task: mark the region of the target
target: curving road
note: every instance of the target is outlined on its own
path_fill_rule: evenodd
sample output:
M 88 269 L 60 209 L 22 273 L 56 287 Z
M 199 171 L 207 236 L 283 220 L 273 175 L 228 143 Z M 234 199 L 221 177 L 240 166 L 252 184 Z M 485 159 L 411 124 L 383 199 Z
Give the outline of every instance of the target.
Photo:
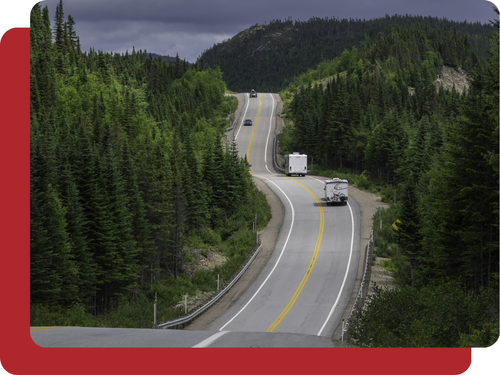
M 330 339 L 340 322 L 351 296 L 360 258 L 360 209 L 352 198 L 346 206 L 327 206 L 322 199 L 324 195 L 322 180 L 311 176 L 301 177 L 287 177 L 274 171 L 272 157 L 276 120 L 277 94 L 262 93 L 256 98 L 250 98 L 246 93 L 239 122 L 233 131 L 242 157 L 247 155 L 254 177 L 263 180 L 282 201 L 285 210 L 284 219 L 271 257 L 249 288 L 222 314 L 203 331 L 63 327 L 31 328 L 31 337 L 36 344 L 45 347 L 334 347 Z M 251 119 L 254 126 L 242 126 L 245 119 Z
M 322 180 L 310 176 L 290 178 L 274 172 L 272 157 L 272 147 L 274 139 L 276 100 L 275 94 L 262 93 L 256 98 L 251 98 L 246 94 L 240 123 L 233 131 L 241 156 L 247 156 L 254 176 L 263 180 L 283 202 L 285 209 L 285 217 L 272 256 L 256 280 L 237 302 L 209 326 L 209 331 L 283 332 L 332 337 L 351 296 L 360 256 L 360 214 L 358 205 L 352 199 L 347 206 L 329 206 L 321 199 L 324 195 Z M 253 126 L 242 126 L 243 119 L 252 119 Z

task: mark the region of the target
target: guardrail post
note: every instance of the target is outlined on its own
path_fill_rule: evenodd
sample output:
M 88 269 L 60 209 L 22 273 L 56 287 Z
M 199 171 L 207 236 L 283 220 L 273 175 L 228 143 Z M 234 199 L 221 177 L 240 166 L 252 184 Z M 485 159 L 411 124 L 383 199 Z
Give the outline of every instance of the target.
M 397 250 L 396 248 L 397 252 L 397 258 L 399 255 L 399 232 L 397 232 Z
M 156 328 L 156 324 L 157 308 L 157 294 L 155 291 L 155 295 L 154 310 L 154 328 Z
M 341 341 L 343 341 L 344 332 L 345 328 L 345 323 L 343 318 L 342 320 L 342 328 Z

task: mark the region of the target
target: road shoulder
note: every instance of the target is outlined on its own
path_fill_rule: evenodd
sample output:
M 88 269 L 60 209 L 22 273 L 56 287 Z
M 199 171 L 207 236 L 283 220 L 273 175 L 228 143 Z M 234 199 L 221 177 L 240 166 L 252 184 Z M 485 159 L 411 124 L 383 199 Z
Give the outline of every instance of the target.
M 215 305 L 185 328 L 187 330 L 206 330 L 212 322 L 223 314 L 248 288 L 253 283 L 268 261 L 274 249 L 275 245 L 284 217 L 284 207 L 281 201 L 267 185 L 267 184 L 255 176 L 253 179 L 258 189 L 264 193 L 270 207 L 272 217 L 265 228 L 261 230 L 259 234 L 262 244 L 262 248 L 246 271 L 230 290 L 223 295 Z

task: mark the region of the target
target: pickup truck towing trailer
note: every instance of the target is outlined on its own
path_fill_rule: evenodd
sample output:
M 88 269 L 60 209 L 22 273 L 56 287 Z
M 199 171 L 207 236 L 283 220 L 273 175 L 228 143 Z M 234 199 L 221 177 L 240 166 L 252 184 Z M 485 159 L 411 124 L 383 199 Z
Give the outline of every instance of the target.
M 293 174 L 300 176 L 304 176 L 307 172 L 307 155 L 303 154 L 299 154 L 298 152 L 294 152 L 294 153 L 289 155 L 285 155 L 285 167 L 286 175 L 289 176 Z
M 347 204 L 348 198 L 348 181 L 338 178 L 334 178 L 331 180 L 325 180 L 325 185 L 324 189 L 325 193 L 325 198 L 328 206 L 335 203 Z

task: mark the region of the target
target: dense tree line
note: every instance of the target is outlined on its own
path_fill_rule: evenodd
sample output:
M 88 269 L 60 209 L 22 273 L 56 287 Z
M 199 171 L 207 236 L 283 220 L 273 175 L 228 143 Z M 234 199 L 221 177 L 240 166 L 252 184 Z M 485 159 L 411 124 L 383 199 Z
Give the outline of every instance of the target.
M 450 21 L 444 18 L 403 15 L 387 16 L 371 20 L 351 19 L 341 19 L 333 17 L 318 18 L 314 17 L 306 21 L 288 19 L 284 20 L 273 20 L 268 23 L 253 26 L 241 32 L 229 40 L 216 44 L 202 53 L 203 62 L 214 69 L 218 65 L 223 73 L 223 79 L 231 90 L 239 92 L 247 92 L 252 88 L 264 92 L 276 92 L 284 89 L 297 77 L 321 63 L 341 56 L 344 50 L 350 50 L 354 46 L 358 48 L 367 41 L 373 42 L 377 40 L 379 34 L 389 26 L 405 28 L 419 25 L 431 28 L 438 34 L 444 33 L 451 34 L 453 38 L 449 49 L 455 53 L 464 53 L 459 49 L 455 49 L 455 44 L 467 45 L 471 44 L 477 52 L 477 58 L 483 62 L 487 60 L 488 37 L 495 29 L 489 24 Z M 461 57 L 452 55 L 448 56 L 448 45 L 442 45 L 442 56 L 452 64 L 457 64 Z M 381 48 L 380 53 L 386 52 Z
M 456 116 L 460 94 L 455 91 L 437 90 L 433 82 L 440 72 L 443 65 L 466 67 L 469 72 L 479 65 L 475 50 L 465 37 L 461 42 L 453 32 L 438 32 L 428 26 L 404 27 L 388 27 L 373 43 L 368 40 L 362 43 L 359 50 L 355 47 L 329 62 L 322 63 L 318 69 L 302 76 L 283 93 L 284 99 L 293 98 L 288 109 L 294 126 L 287 129 L 282 144 L 286 149 L 298 150 L 313 156 L 316 161 L 332 169 L 349 168 L 359 172 L 366 170 L 373 176 L 388 182 L 397 182 L 397 168 L 403 168 L 403 154 L 412 137 L 421 137 L 425 135 L 427 152 L 431 155 L 442 143 L 443 127 Z M 312 79 L 322 76 L 320 70 L 332 73 L 333 79 L 328 80 L 325 87 L 321 84 L 311 85 Z M 299 82 L 309 83 L 304 86 L 296 86 Z
M 358 312 L 352 323 L 351 334 L 361 346 L 482 346 L 492 344 L 498 337 L 498 290 L 499 256 L 498 209 L 499 189 L 498 163 L 499 91 L 498 22 L 493 25 L 497 30 L 491 38 L 489 60 L 483 66 L 473 46 L 454 32 L 443 32 L 426 25 L 387 28 L 373 43 L 367 40 L 359 49 L 354 48 L 298 80 L 306 82 L 318 77 L 320 68 L 335 71 L 334 79 L 323 85 L 290 86 L 282 95 L 290 100 L 287 116 L 292 120 L 286 127 L 280 146 L 286 151 L 300 151 L 314 157 L 314 162 L 330 169 L 347 169 L 386 184 L 400 186 L 399 203 L 393 208 L 401 222 L 399 226 L 399 257 L 395 254 L 396 279 L 400 287 L 397 291 L 383 293 L 379 290 L 368 309 Z M 448 91 L 433 83 L 444 65 L 463 68 L 472 74 L 469 89 L 460 95 L 454 88 Z
M 239 227 L 233 223 L 245 219 L 242 210 L 248 206 L 253 187 L 246 162 L 239 158 L 236 143 L 221 143 L 230 103 L 224 98 L 225 85 L 218 70 L 204 69 L 199 63 L 192 66 L 178 59 L 172 62 L 152 57 L 144 51 L 120 54 L 91 51 L 82 53 L 73 27 L 76 21 L 70 16 L 64 17 L 62 0 L 57 6 L 53 27 L 46 7 L 34 6 L 31 15 L 31 102 L 31 152 L 30 191 L 31 255 L 30 272 L 31 302 L 64 306 L 80 301 L 91 313 L 98 314 L 117 307 L 120 296 L 136 294 L 144 286 L 160 279 L 177 277 L 183 273 L 184 246 L 187 236 L 229 236 Z

